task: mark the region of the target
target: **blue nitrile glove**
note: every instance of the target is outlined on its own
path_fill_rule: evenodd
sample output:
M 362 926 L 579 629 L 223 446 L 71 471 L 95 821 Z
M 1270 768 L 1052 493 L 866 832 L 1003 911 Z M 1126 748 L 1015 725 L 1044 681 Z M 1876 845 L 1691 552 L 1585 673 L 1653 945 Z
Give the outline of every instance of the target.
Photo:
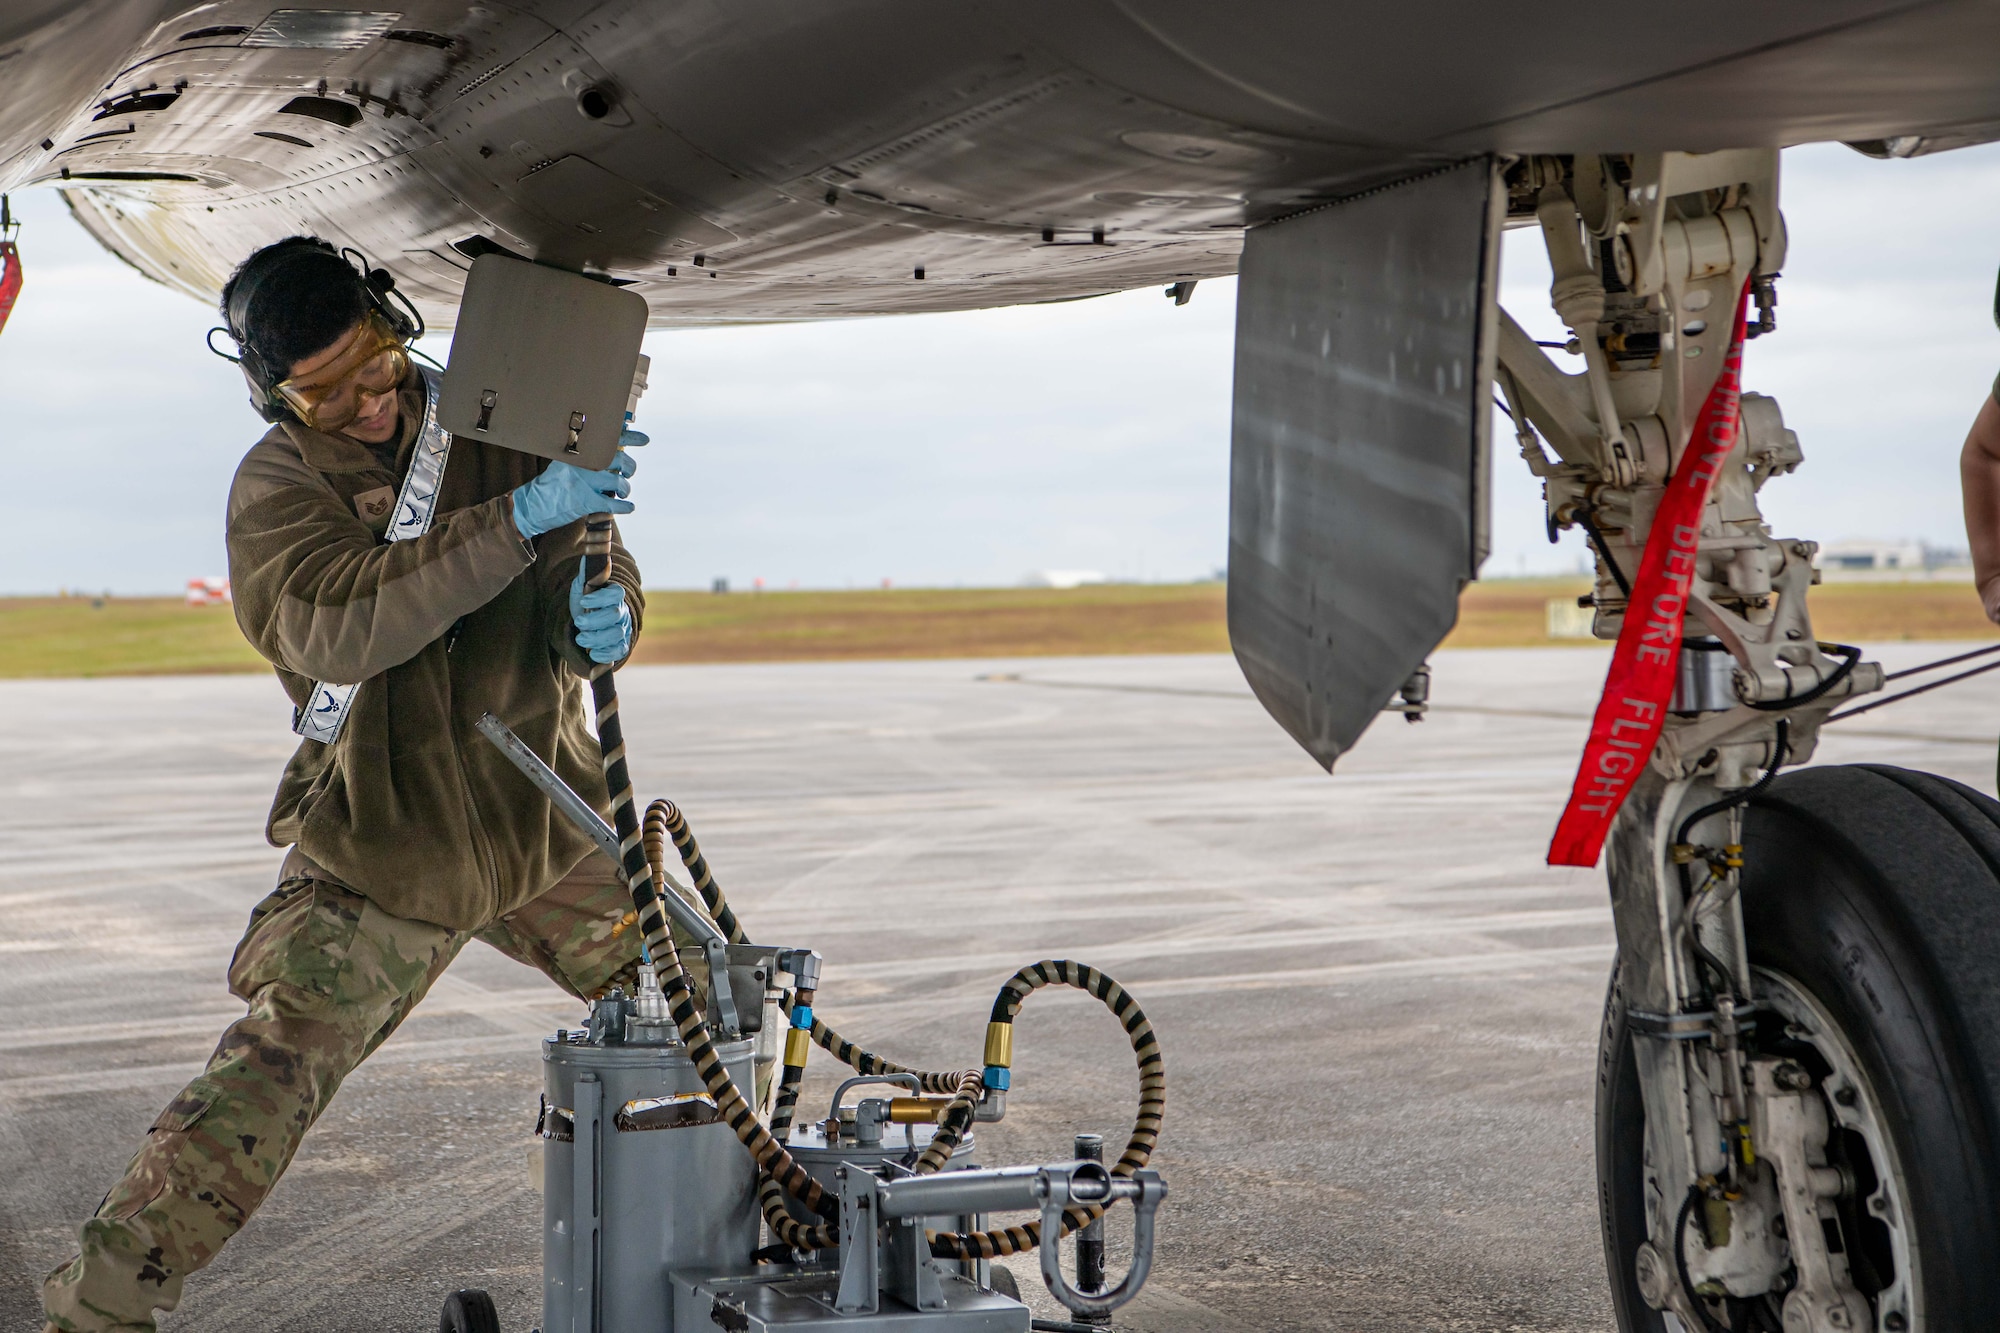
M 634 429 L 629 426 L 622 427 L 619 443 L 620 449 L 626 449 L 644 446 L 650 442 L 650 436 Z
M 596 663 L 616 663 L 629 654 L 632 642 L 633 624 L 630 612 L 625 603 L 625 588 L 613 581 L 598 589 L 585 592 L 583 569 L 580 564 L 570 591 L 570 608 L 576 633 L 576 643 Z
M 623 514 L 632 512 L 635 506 L 623 497 L 629 493 L 629 480 L 636 470 L 636 461 L 621 449 L 604 471 L 587 471 L 559 461 L 553 462 L 533 480 L 513 490 L 512 509 L 515 526 L 524 540 L 553 530 L 590 515 L 606 513 Z

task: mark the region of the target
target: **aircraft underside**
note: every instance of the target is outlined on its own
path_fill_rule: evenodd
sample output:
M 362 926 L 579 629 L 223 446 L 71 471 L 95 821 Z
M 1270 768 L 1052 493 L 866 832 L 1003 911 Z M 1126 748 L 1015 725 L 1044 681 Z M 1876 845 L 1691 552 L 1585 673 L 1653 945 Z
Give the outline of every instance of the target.
M 1884 686 L 1882 667 L 1812 632 L 1813 541 L 1770 531 L 1757 496 L 1805 459 L 1777 404 L 1738 382 L 1742 340 L 1772 333 L 1784 251 L 1778 148 L 1832 138 L 1888 159 L 2000 138 L 2000 6 L 1968 3 L 1687 3 L 1653 8 L 1351 5 L 1044 2 L 950 10 L 915 4 L 411 4 L 399 11 L 53 0 L 0 22 L 0 187 L 59 184 L 91 232 L 148 275 L 206 299 L 254 245 L 310 230 L 386 265 L 435 326 L 450 325 L 471 262 L 497 252 L 609 279 L 646 299 L 652 327 L 975 308 L 1240 274 L 1232 458 L 1229 612 L 1233 647 L 1258 698 L 1329 769 L 1384 710 L 1422 716 L 1425 664 L 1484 559 L 1495 397 L 1522 463 L 1543 481 L 1550 525 L 1585 530 L 1598 560 L 1590 604 L 1615 665 L 1551 860 L 1607 866 L 1621 954 L 1603 1028 L 1598 1151 L 1607 1257 L 1621 1329 L 1904 1333 L 1981 1326 L 2000 1305 L 2000 871 L 2000 803 L 1939 778 L 1878 767 L 1779 772 L 1811 758 L 1822 724 Z M 1548 248 L 1568 358 L 1552 359 L 1496 302 L 1499 236 L 1534 227 Z
M 2000 35 L 2000 13 L 1973 3 L 1694 4 L 1606 16 L 1590 5 L 1538 9 L 1532 22 L 1470 0 L 1421 10 L 1260 0 L 1223 11 L 1189 3 L 1031 3 L 944 9 L 915 3 L 666 5 L 640 0 L 506 5 L 414 0 L 396 9 L 276 8 L 256 0 L 35 0 L 0 19 L 0 189 L 61 184 L 91 232 L 149 276 L 207 299 L 250 248 L 294 231 L 324 234 L 388 264 L 435 325 L 448 325 L 470 258 L 491 247 L 635 284 L 659 326 L 981 307 L 1061 299 L 1233 273 L 1244 228 L 1481 153 L 1698 150 L 1845 138 L 1918 151 L 1991 137 L 2000 107 L 1983 55 Z

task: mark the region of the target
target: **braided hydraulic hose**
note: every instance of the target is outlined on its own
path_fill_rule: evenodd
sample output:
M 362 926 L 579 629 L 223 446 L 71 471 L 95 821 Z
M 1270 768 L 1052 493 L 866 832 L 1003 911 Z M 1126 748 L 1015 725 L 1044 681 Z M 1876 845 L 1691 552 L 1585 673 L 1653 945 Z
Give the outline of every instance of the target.
M 812 1040 L 861 1074 L 873 1076 L 888 1074 L 915 1074 L 921 1082 L 922 1091 L 933 1094 L 957 1093 L 965 1074 L 961 1072 L 944 1073 L 916 1070 L 873 1054 L 854 1045 L 819 1019 L 813 1018 L 810 1030 Z
M 643 845 L 621 729 L 613 666 L 605 663 L 592 670 L 591 681 L 604 775 L 613 810 L 613 827 L 619 839 L 624 873 L 642 934 L 655 965 L 674 1022 L 694 1066 L 725 1119 L 750 1152 L 764 1174 L 822 1216 L 836 1216 L 837 1205 L 763 1126 L 717 1055 L 674 946 L 654 881 L 654 870 Z M 612 519 L 597 515 L 587 520 L 582 566 L 587 590 L 605 587 L 611 576 Z
M 1121 1020 L 1138 1060 L 1141 1093 L 1140 1106 L 1131 1136 L 1111 1174 L 1127 1178 L 1148 1163 L 1163 1122 L 1165 1103 L 1164 1064 L 1156 1035 L 1144 1012 L 1120 984 L 1094 967 L 1068 960 L 1046 960 L 1024 967 L 1005 983 L 997 996 L 988 1027 L 983 1086 L 1004 1091 L 1010 1082 L 1013 1022 L 1026 996 L 1048 985 L 1063 985 L 1082 990 L 1098 998 Z M 930 1233 L 932 1256 L 960 1260 L 1002 1257 L 1034 1248 L 1041 1241 L 1039 1221 L 974 1233 Z M 1062 1231 L 1065 1235 L 1103 1215 L 1103 1205 L 1065 1209 Z
M 644 852 L 653 870 L 655 892 L 662 894 L 672 891 L 665 876 L 665 842 L 673 840 L 689 868 L 712 920 L 732 943 L 745 943 L 745 933 L 714 882 L 679 810 L 672 801 L 661 798 L 648 804 L 643 825 Z M 769 1125 L 770 1133 L 782 1143 L 786 1141 L 793 1116 L 805 1066 L 807 1033 L 788 1031 L 785 1055 Z M 817 987 L 801 984 L 794 993 L 789 1016 L 809 1021 Z
M 717 926 L 731 943 L 746 943 L 746 937 L 739 922 L 719 888 L 682 812 L 671 800 L 658 799 L 648 807 L 647 820 L 650 832 L 654 816 L 658 814 L 661 827 L 674 844 L 691 877 L 694 888 L 701 896 Z
M 655 867 L 657 889 L 665 893 L 663 842 L 672 840 L 711 918 L 730 943 L 746 943 L 746 934 L 721 891 L 682 813 L 673 801 L 662 798 L 648 804 L 644 827 L 646 854 Z M 770 1121 L 770 1131 L 782 1144 L 786 1139 L 794 1114 L 805 1062 L 804 1037 L 788 1033 L 786 1053 Z M 816 988 L 803 986 L 794 992 L 789 1018 L 801 1014 L 809 1021 Z
M 925 1091 L 955 1094 L 941 1116 L 937 1133 L 913 1167 L 918 1175 L 942 1169 L 969 1129 L 983 1087 L 980 1071 L 940 1074 L 909 1070 L 856 1048 L 810 1015 L 816 991 L 802 987 L 793 996 L 792 1018 L 810 1024 L 810 1029 L 794 1026 L 788 1033 L 787 1050 L 768 1134 L 781 1146 L 791 1124 L 804 1071 L 807 1030 L 831 1051 L 837 1045 L 849 1053 L 834 1052 L 862 1073 L 917 1072 Z M 647 807 L 643 833 L 643 854 L 650 863 L 653 891 L 665 894 L 664 842 L 672 840 L 712 919 L 731 942 L 744 942 L 745 935 L 706 862 L 681 811 L 671 800 L 657 799 Z M 788 1183 L 766 1169 L 759 1183 L 759 1202 L 776 1239 L 794 1250 L 834 1248 L 839 1244 L 837 1226 L 802 1224 L 786 1204 L 785 1193 Z M 807 1206 L 825 1214 L 808 1199 Z
M 1095 968 L 1068 960 L 1045 960 L 1021 969 L 1000 988 L 989 1022 L 983 1071 L 947 1075 L 914 1071 L 861 1050 L 815 1018 L 809 1018 L 812 1039 L 863 1074 L 917 1073 L 926 1091 L 953 1093 L 934 1138 L 913 1168 L 920 1175 L 941 1170 L 973 1122 L 974 1107 L 986 1089 L 1005 1091 L 1010 1083 L 1013 1022 L 1028 994 L 1050 985 L 1070 986 L 1096 996 L 1122 1022 L 1139 1064 L 1141 1100 L 1131 1137 L 1112 1174 L 1127 1177 L 1148 1164 L 1164 1119 L 1165 1066 L 1154 1030 L 1141 1008 L 1117 981 Z M 807 1177 L 808 1193 L 793 1182 L 805 1173 L 775 1139 L 768 1161 L 740 1126 L 737 1130 L 762 1167 L 759 1201 L 776 1240 L 794 1250 L 833 1249 L 840 1241 L 834 1224 L 807 1225 L 793 1216 L 784 1199 L 788 1190 L 821 1216 L 830 1216 L 829 1202 Z M 659 920 L 654 875 L 665 892 L 663 840 L 670 836 L 713 918 L 734 942 L 744 936 L 679 809 L 671 801 L 657 800 L 648 807 L 642 858 L 651 862 L 645 888 L 653 922 Z M 956 1260 L 1003 1257 L 1033 1249 L 1040 1241 L 1039 1221 L 973 1233 L 929 1233 L 932 1256 Z M 671 944 L 653 945 L 654 927 L 646 925 L 646 936 L 657 957 L 671 958 L 676 992 L 662 976 L 678 1026 L 712 1092 L 715 1088 L 688 1033 L 695 1030 L 706 1048 L 707 1038 Z M 805 1029 L 794 1027 L 788 1037 L 785 1073 L 772 1129 L 788 1128 L 805 1057 L 795 1038 Z M 1064 1210 L 1064 1235 L 1104 1215 L 1102 1204 Z M 814 992 L 802 990 L 794 996 L 794 1019 L 810 1016 Z M 718 1060 L 714 1065 L 738 1106 L 744 1105 Z M 682 995 L 691 1021 L 682 1022 Z
M 661 829 L 672 841 L 717 926 L 732 942 L 743 943 L 746 936 L 701 851 L 682 812 L 671 800 L 655 800 L 647 810 L 647 832 L 652 837 L 656 815 Z M 944 1073 L 912 1069 L 859 1048 L 815 1016 L 809 1029 L 812 1040 L 863 1075 L 914 1074 L 919 1078 L 923 1092 L 935 1094 L 957 1093 L 963 1078 L 962 1072 Z M 779 1095 L 787 1126 L 795 1099 L 797 1079 L 781 1084 Z M 809 993 L 803 1002 L 809 1010 L 813 998 Z M 788 1086 L 792 1097 L 785 1098 Z

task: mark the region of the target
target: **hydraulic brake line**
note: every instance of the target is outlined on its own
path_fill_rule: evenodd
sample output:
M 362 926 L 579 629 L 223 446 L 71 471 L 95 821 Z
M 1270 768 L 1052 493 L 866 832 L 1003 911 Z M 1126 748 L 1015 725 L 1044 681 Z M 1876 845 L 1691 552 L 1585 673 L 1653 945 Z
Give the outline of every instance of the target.
M 1744 806 L 1769 787 L 1790 752 L 1790 719 L 1778 718 L 1772 760 L 1759 780 L 1749 787 L 1697 808 L 1681 821 L 1668 851 L 1679 872 L 1686 907 L 1683 924 L 1690 951 L 1725 984 L 1731 976 L 1725 964 L 1701 942 L 1695 922 L 1707 902 L 1699 901 L 1709 884 L 1742 865 L 1742 846 L 1733 843 L 1710 851 L 1719 852 L 1719 860 L 1710 857 L 1709 878 L 1698 891 L 1693 882 L 1690 866 L 1702 850 L 1687 842 L 1692 828 L 1705 819 Z
M 1692 1185 L 1678 1212 L 1674 1228 L 1674 1261 L 1683 1292 L 1702 1324 L 1705 1333 L 1733 1333 L 1730 1328 L 1716 1320 L 1695 1288 L 1687 1263 L 1684 1243 L 1686 1227 L 1694 1205 L 1703 1195 L 1702 1185 L 1697 1183 Z
M 1625 598 L 1629 601 L 1631 594 L 1631 583 L 1611 553 L 1607 541 L 1594 520 L 1594 511 L 1586 507 L 1578 510 L 1575 515 L 1576 521 L 1584 530 L 1604 565 Z
M 1152 1025 L 1134 999 L 1112 978 L 1093 967 L 1067 960 L 1042 960 L 1021 969 L 1000 989 L 988 1024 L 984 1070 L 945 1075 L 912 1070 L 859 1049 L 817 1019 L 809 1018 L 814 1040 L 860 1073 L 915 1073 L 928 1091 L 952 1093 L 952 1100 L 939 1116 L 937 1133 L 913 1169 L 920 1175 L 940 1170 L 971 1125 L 978 1100 L 983 1092 L 1004 1093 L 1011 1083 L 1012 1025 L 1026 996 L 1048 985 L 1069 986 L 1093 995 L 1121 1021 L 1138 1061 L 1142 1097 L 1131 1137 L 1112 1174 L 1127 1177 L 1148 1164 L 1163 1121 L 1165 1105 L 1164 1063 Z M 677 805 L 656 799 L 647 810 L 643 850 L 659 883 L 664 883 L 664 842 L 671 838 L 712 916 L 739 943 L 743 933 Z M 796 1251 L 838 1246 L 837 1226 L 802 1224 L 786 1207 L 784 1193 L 800 1194 L 786 1174 L 767 1169 L 759 1187 L 760 1203 L 776 1239 Z M 970 1233 L 928 1233 L 933 1257 L 958 1260 L 987 1259 L 1025 1252 L 1040 1243 L 1040 1222 Z M 785 1068 L 779 1096 L 786 1129 L 804 1064 L 795 992 L 794 1025 L 788 1033 Z M 1064 1210 L 1064 1235 L 1104 1215 L 1102 1204 Z M 826 1211 L 801 1195 L 806 1206 L 825 1217 Z M 807 1017 L 815 993 L 804 993 Z M 779 1111 L 773 1110 L 773 1131 L 780 1128 Z M 785 1163 L 796 1164 L 778 1147 Z
M 1715 814 L 1747 803 L 1765 790 L 1774 779 L 1789 751 L 1789 719 L 1780 718 L 1777 723 L 1777 731 L 1772 761 L 1758 781 L 1750 787 L 1700 807 L 1683 819 L 1674 837 L 1672 849 L 1688 847 L 1687 835 L 1695 824 Z

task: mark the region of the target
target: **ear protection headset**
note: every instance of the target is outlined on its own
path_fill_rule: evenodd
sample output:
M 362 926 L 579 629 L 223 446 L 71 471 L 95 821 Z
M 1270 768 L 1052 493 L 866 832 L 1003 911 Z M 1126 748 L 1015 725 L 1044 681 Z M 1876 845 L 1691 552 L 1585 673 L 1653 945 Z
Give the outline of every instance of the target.
M 393 332 L 406 343 L 422 337 L 426 326 L 415 306 L 396 288 L 394 277 L 385 269 L 372 267 L 364 254 L 350 247 L 336 251 L 332 245 L 316 238 L 298 238 L 263 253 L 253 267 L 239 275 L 231 291 L 225 314 L 227 325 L 209 330 L 209 350 L 239 366 L 250 389 L 251 403 L 265 421 L 274 423 L 292 414 L 290 408 L 274 389 L 288 377 L 289 366 L 275 362 L 252 344 L 248 334 L 249 316 L 258 291 L 277 273 L 308 259 L 316 261 L 323 256 L 335 256 L 354 265 L 353 277 L 361 288 L 369 309 L 383 318 Z M 235 357 L 214 347 L 213 334 L 225 331 L 238 347 Z

